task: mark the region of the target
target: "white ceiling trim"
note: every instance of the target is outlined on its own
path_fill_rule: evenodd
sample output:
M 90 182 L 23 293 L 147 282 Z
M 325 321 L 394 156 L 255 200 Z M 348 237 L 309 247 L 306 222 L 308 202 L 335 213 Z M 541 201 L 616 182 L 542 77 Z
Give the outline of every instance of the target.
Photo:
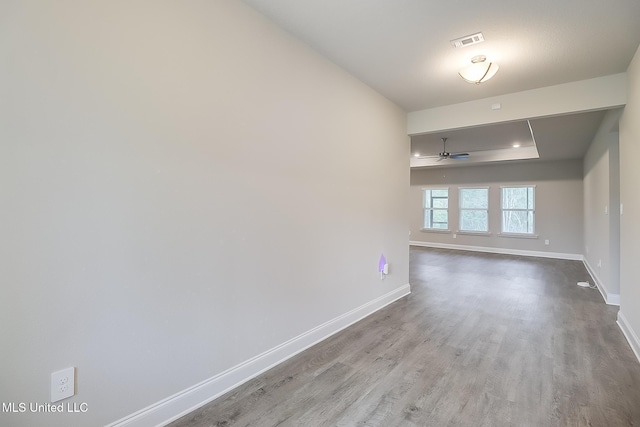
M 413 112 L 408 113 L 408 135 L 416 135 L 452 129 L 457 129 L 488 124 L 598 110 L 610 109 L 625 106 L 627 99 L 627 77 L 626 72 L 612 75 L 525 91 L 515 93 Z M 492 105 L 498 103 L 502 106 L 500 110 L 492 110 Z

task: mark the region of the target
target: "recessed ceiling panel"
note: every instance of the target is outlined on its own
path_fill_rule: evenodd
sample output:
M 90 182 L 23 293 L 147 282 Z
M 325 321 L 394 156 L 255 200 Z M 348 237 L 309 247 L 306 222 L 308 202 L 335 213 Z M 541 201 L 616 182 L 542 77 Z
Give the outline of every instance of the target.
M 595 135 L 604 117 L 606 111 L 591 112 L 550 117 L 531 120 L 531 124 L 538 146 L 541 158 L 546 159 L 579 159 L 583 158 Z
M 528 121 L 521 121 L 489 125 L 420 135 L 411 137 L 411 167 L 417 167 L 461 165 L 484 162 L 537 158 L 538 154 L 534 140 L 531 134 Z M 439 153 L 444 151 L 451 153 L 469 153 L 467 160 L 440 159 Z M 444 144 L 442 138 L 447 138 Z

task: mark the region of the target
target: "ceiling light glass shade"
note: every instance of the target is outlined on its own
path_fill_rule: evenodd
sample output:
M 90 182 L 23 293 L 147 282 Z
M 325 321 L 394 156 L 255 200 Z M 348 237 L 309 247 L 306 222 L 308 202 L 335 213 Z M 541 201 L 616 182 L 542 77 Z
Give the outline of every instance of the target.
M 459 71 L 459 75 L 465 80 L 470 83 L 479 84 L 488 80 L 496 74 L 499 68 L 498 64 L 491 62 L 486 62 L 486 56 L 477 56 L 471 59 L 472 64 L 465 67 Z

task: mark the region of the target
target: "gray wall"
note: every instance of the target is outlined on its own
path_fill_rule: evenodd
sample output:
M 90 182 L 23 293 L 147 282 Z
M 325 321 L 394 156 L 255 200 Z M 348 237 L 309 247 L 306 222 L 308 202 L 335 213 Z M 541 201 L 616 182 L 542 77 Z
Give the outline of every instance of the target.
M 25 426 L 104 425 L 177 393 L 408 283 L 407 207 L 409 146 L 405 112 L 238 1 L 222 0 L 131 2 L 61 1 L 11 1 L 2 3 L 0 38 L 0 272 L 2 297 L 0 301 L 0 402 L 49 402 L 49 373 L 72 365 L 78 368 L 78 394 L 70 401 L 89 404 L 87 414 L 2 414 L 2 425 Z M 376 270 L 381 251 L 391 263 L 391 275 L 382 282 Z
M 619 157 L 618 148 L 619 144 L 618 121 L 622 110 L 610 110 L 605 116 L 584 158 L 584 252 L 585 260 L 605 290 L 608 302 L 616 302 L 619 298 L 619 241 L 620 235 L 619 226 L 620 222 L 619 207 Z
M 575 255 L 582 253 L 583 200 L 582 195 L 582 162 L 578 160 L 547 162 L 535 161 L 511 163 L 499 163 L 481 166 L 415 169 L 411 170 L 411 215 L 410 219 L 411 233 L 411 241 L 532 251 L 550 252 Z M 536 201 L 535 234 L 539 235 L 537 239 L 502 237 L 497 235 L 500 230 L 500 185 L 536 185 Z M 458 228 L 458 188 L 466 186 L 490 186 L 490 211 L 489 226 L 491 234 L 487 236 L 457 234 L 454 240 L 453 235 Z M 422 224 L 422 189 L 431 186 L 448 186 L 450 197 L 449 222 L 452 233 L 448 234 L 420 231 Z M 550 245 L 545 245 L 545 239 L 550 240 Z
M 638 257 L 640 253 L 640 192 L 638 188 L 640 181 L 640 170 L 637 161 L 640 157 L 640 47 L 627 70 L 628 84 L 628 100 L 620 122 L 620 198 L 623 208 L 620 225 L 620 312 L 634 336 L 637 355 L 640 349 L 638 338 L 640 334 L 640 280 L 638 276 Z

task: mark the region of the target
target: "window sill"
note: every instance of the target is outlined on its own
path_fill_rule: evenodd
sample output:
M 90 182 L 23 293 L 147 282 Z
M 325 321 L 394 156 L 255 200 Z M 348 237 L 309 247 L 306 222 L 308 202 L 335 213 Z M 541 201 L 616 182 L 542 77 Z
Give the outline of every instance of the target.
M 538 235 L 532 234 L 512 233 L 498 233 L 499 238 L 500 237 L 515 238 L 534 239 L 538 239 Z
M 478 231 L 469 231 L 465 230 L 463 231 L 459 230 L 455 233 L 461 235 L 467 235 L 486 236 L 491 236 L 492 233 L 487 231 L 488 232 Z
M 421 232 L 436 233 L 440 233 L 445 234 L 450 233 L 452 232 L 448 229 L 433 229 L 421 228 L 420 230 Z

